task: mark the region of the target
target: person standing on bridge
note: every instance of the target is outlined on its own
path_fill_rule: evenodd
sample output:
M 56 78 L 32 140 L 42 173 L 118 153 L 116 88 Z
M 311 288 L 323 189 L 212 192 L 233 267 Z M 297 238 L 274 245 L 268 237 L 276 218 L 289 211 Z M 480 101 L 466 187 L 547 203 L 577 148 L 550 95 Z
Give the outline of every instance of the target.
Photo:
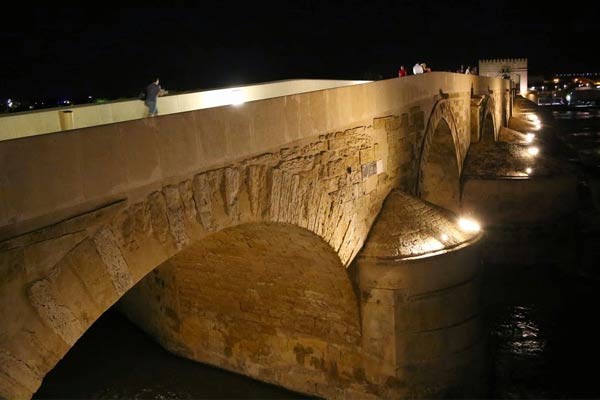
M 413 74 L 415 75 L 419 74 L 423 74 L 424 72 L 422 65 L 423 64 L 417 63 L 413 66 Z
M 157 78 L 146 87 L 145 105 L 148 107 L 148 116 L 152 117 L 158 114 L 157 103 L 157 99 L 158 97 L 168 93 L 168 91 L 162 89 L 159 83 L 159 78 Z
M 407 71 L 403 65 L 401 65 L 401 66 L 398 73 L 399 77 L 403 77 L 407 76 Z

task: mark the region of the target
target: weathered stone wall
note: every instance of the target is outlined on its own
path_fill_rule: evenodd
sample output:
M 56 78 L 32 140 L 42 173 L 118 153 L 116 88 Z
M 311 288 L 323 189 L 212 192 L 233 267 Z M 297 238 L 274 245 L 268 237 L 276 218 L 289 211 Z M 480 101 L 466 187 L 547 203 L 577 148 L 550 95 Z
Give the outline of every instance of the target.
M 318 393 L 328 397 L 343 397 L 354 390 L 365 393 L 364 383 L 354 378 L 364 366 L 360 349 L 360 323 L 358 302 L 345 269 L 334 250 L 314 234 L 291 224 L 245 224 L 218 232 L 196 243 L 156 269 L 125 296 L 121 306 L 129 317 L 171 351 L 181 356 L 211 364 L 304 392 Z
M 469 85 L 477 92 L 492 85 L 502 87 L 502 81 L 454 74 L 433 73 L 405 80 L 399 79 L 250 103 L 241 108 L 225 107 L 131 122 L 0 143 L 0 188 L 5 195 L 0 200 L 0 230 L 5 240 L 0 243 L 0 310 L 4 321 L 0 328 L 0 396 L 11 398 L 27 397 L 34 393 L 45 375 L 99 316 L 153 269 L 213 233 L 248 223 L 274 222 L 294 225 L 322 239 L 337 255 L 341 266 L 348 266 L 362 246 L 385 197 L 393 187 L 414 192 L 428 134 L 431 111 L 439 101 L 450 104 L 438 113 L 454 125 L 453 136 L 460 168 L 469 145 Z M 439 87 L 448 88 L 450 100 L 439 98 Z M 357 371 L 353 379 L 364 382 L 362 373 Z

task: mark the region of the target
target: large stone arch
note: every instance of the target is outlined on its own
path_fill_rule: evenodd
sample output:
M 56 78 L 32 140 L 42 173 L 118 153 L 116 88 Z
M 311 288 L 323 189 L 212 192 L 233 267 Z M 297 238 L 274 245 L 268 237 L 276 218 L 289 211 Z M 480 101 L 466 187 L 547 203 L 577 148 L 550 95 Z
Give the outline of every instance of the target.
M 354 154 L 365 145 L 364 128 L 331 134 L 331 141 L 351 148 L 323 163 L 323 146 L 311 142 L 276 153 L 268 153 L 221 168 L 199 173 L 188 179 L 166 185 L 132 204 L 122 200 L 40 230 L 0 243 L 0 264 L 6 273 L 0 294 L 0 308 L 8 329 L 0 338 L 0 395 L 9 398 L 27 398 L 37 390 L 44 377 L 67 352 L 98 317 L 152 270 L 204 238 L 217 232 L 247 224 L 286 224 L 305 231 L 327 244 L 338 258 L 342 273 L 362 246 L 387 191 L 368 189 L 370 181 L 360 181 L 360 169 Z M 312 360 L 298 348 L 299 356 Z M 354 135 L 360 139 L 353 143 Z
M 460 199 L 460 177 L 464 155 L 461 152 L 461 145 L 454 116 L 448 100 L 440 100 L 434 107 L 427 125 L 422 142 L 419 163 L 416 192 L 417 196 L 425 200 L 440 206 L 457 211 Z
M 331 389 L 349 386 L 356 364 L 344 363 L 349 358 L 361 359 L 361 335 L 358 300 L 346 271 L 334 250 L 314 233 L 294 225 L 278 223 L 250 223 L 228 228 L 212 234 L 196 242 L 154 270 L 124 297 L 120 306 L 129 317 L 172 352 L 180 356 L 213 365 L 302 392 L 312 391 L 307 381 L 316 381 L 309 376 L 318 371 L 328 375 L 325 381 Z

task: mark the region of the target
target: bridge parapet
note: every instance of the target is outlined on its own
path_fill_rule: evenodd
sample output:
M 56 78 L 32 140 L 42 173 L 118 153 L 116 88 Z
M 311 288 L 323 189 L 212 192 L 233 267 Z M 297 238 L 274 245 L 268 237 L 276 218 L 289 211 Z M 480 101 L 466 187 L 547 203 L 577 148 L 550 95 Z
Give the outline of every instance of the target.
M 87 127 L 116 123 L 144 118 L 147 114 L 147 109 L 142 101 L 134 99 L 107 102 L 100 104 L 88 104 L 25 112 L 0 116 L 0 141 Z M 316 80 L 298 79 L 229 88 L 176 94 L 159 97 L 158 104 L 161 115 L 191 111 L 253 101 L 345 86 L 365 83 L 370 81 L 328 80 Z

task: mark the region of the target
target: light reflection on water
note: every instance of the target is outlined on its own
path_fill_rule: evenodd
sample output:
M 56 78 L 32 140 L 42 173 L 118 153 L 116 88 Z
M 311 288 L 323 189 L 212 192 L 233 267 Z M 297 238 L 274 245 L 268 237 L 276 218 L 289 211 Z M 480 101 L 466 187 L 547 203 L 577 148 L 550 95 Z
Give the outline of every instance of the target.
M 593 317 L 600 304 L 597 294 L 600 290 L 600 281 L 574 277 L 552 266 L 538 265 L 534 266 L 485 266 L 490 272 L 486 278 L 486 313 L 490 338 L 490 398 L 600 398 L 600 391 L 596 384 L 596 371 L 593 366 L 600 355 L 600 344 L 596 338 Z
M 513 306 L 509 314 L 509 319 L 505 322 L 499 325 L 498 330 L 500 333 L 505 335 L 504 351 L 510 352 L 516 355 L 535 355 L 544 351 L 545 345 L 545 341 L 540 334 L 540 329 L 535 321 L 530 317 L 531 311 L 531 307 L 517 306 Z
M 569 153 L 568 157 L 574 161 L 578 162 L 595 174 L 600 174 L 600 109 L 596 108 L 588 108 L 580 110 L 557 109 L 552 111 L 552 115 L 557 123 L 557 133 L 558 137 L 563 143 L 566 149 Z
M 588 109 L 584 110 L 575 110 L 577 111 L 569 110 L 554 110 L 552 113 L 555 119 L 573 120 L 582 119 L 591 119 L 600 118 L 600 109 Z

